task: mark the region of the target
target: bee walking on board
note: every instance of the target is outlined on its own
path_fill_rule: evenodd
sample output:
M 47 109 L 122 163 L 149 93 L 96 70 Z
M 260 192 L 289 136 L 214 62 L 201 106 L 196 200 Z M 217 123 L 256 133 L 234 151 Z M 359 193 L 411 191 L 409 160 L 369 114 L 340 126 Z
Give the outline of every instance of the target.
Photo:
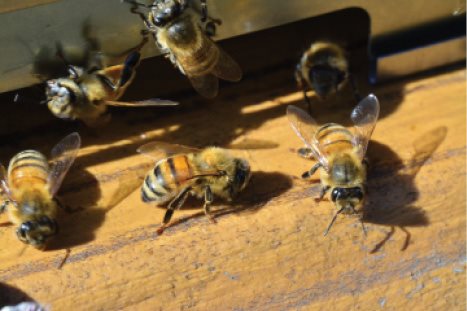
M 7 211 L 11 223 L 17 226 L 16 233 L 20 241 L 39 249 L 44 249 L 48 240 L 58 233 L 58 225 L 56 221 L 57 208 L 61 205 L 55 196 L 65 176 L 75 159 L 79 150 L 81 142 L 79 134 L 75 132 L 62 139 L 51 151 L 52 159 L 49 164 L 44 155 L 34 150 L 26 150 L 17 154 L 11 159 L 7 171 L 0 163 L 0 185 L 3 195 L 7 198 L 0 207 L 0 212 Z
M 151 142 L 137 149 L 139 153 L 149 156 L 157 161 L 154 167 L 146 176 L 141 190 L 142 200 L 147 203 L 155 203 L 159 205 L 168 203 L 167 210 L 158 233 L 161 234 L 168 224 L 175 210 L 180 208 L 190 194 L 200 198 L 204 198 L 204 211 L 211 221 L 215 221 L 210 212 L 210 206 L 215 196 L 230 201 L 241 191 L 245 188 L 249 181 L 251 175 L 249 163 L 244 159 L 232 157 L 226 149 L 215 147 L 199 149 L 160 142 Z
M 239 81 L 242 76 L 242 71 L 236 62 L 228 55 L 209 37 L 215 34 L 215 23 L 211 21 L 206 22 L 208 17 L 206 0 L 200 0 L 201 6 L 201 23 L 205 24 L 203 30 L 197 19 L 198 15 L 193 6 L 193 0 L 155 0 L 151 6 L 131 0 L 122 0 L 134 5 L 131 11 L 141 17 L 147 29 L 153 36 L 161 52 L 166 54 L 171 61 L 183 74 L 187 76 L 195 90 L 204 97 L 211 98 L 216 96 L 218 91 L 218 78 L 230 81 Z M 135 10 L 138 5 L 150 10 L 147 16 Z
M 158 106 L 173 106 L 179 104 L 170 100 L 153 99 L 131 102 L 124 102 L 118 101 L 135 77 L 135 70 L 139 63 L 141 54 L 137 51 L 133 51 L 126 58 L 124 64 L 104 67 L 100 61 L 98 66 L 94 66 L 91 68 L 83 68 L 67 64 L 62 55 L 58 55 L 64 60 L 69 73 L 68 77 L 49 80 L 46 84 L 46 100 L 50 111 L 56 116 L 63 119 L 79 119 L 91 126 L 96 126 L 106 122 L 111 118 L 107 111 L 107 106 L 124 106 L 135 107 Z
M 295 78 L 299 87 L 304 92 L 302 93 L 310 111 L 311 103 L 306 91 L 313 90 L 318 97 L 323 100 L 342 89 L 349 80 L 357 101 L 361 100 L 357 90 L 355 81 L 349 72 L 349 67 L 345 51 L 338 45 L 334 43 L 323 41 L 319 41 L 312 44 L 309 49 L 305 51 L 296 67 L 295 74 Z
M 370 94 L 355 107 L 351 114 L 351 119 L 354 124 L 354 133 L 339 124 L 333 123 L 318 126 L 315 120 L 303 110 L 294 106 L 287 106 L 287 115 L 293 129 L 300 139 L 304 142 L 307 147 L 300 150 L 301 156 L 312 156 L 318 161 L 311 169 L 303 174 L 301 178 L 310 178 L 319 168 L 321 175 L 321 191 L 318 200 L 322 199 L 329 190 L 331 194 L 331 199 L 337 210 L 324 234 L 326 236 L 339 214 L 356 214 L 360 212 L 363 206 L 365 194 L 366 172 L 366 162 L 364 158 L 371 135 L 375 127 L 380 108 L 376 95 Z M 363 233 L 367 233 L 360 216 Z

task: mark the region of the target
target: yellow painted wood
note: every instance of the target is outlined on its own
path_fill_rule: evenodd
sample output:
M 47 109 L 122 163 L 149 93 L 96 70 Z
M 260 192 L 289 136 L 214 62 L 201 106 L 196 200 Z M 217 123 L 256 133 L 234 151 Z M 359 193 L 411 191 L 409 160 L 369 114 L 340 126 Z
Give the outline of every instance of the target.
M 35 147 L 47 151 L 65 134 L 77 128 L 82 134 L 83 148 L 61 191 L 64 202 L 80 211 L 60 216 L 61 233 L 46 252 L 24 247 L 15 237 L 13 228 L 0 228 L 0 281 L 20 289 L 33 298 L 58 310 L 465 310 L 465 197 L 466 97 L 465 70 L 458 70 L 417 80 L 393 83 L 374 89 L 381 102 L 381 116 L 369 147 L 371 166 L 368 183 L 369 198 L 364 217 L 369 234 L 365 239 L 356 218 L 340 216 L 328 236 L 322 236 L 335 210 L 329 200 L 318 204 L 312 199 L 318 192 L 318 181 L 302 181 L 298 177 L 315 162 L 297 157 L 292 150 L 302 146 L 284 117 L 287 103 L 301 105 L 301 95 L 289 86 L 272 85 L 266 90 L 253 81 L 223 89 L 224 96 L 209 102 L 185 101 L 185 107 L 174 111 L 136 110 L 116 110 L 111 124 L 101 129 L 89 129 L 51 118 L 44 107 L 34 108 L 22 116 L 22 125 L 14 117 L 2 125 L 0 138 L 5 143 L 0 153 L 3 162 L 20 149 Z M 161 237 L 155 232 L 166 210 L 141 203 L 139 191 L 133 191 L 140 174 L 152 166 L 151 160 L 135 153 L 136 147 L 152 139 L 198 146 L 238 142 L 245 138 L 265 140 L 278 143 L 277 148 L 233 152 L 250 160 L 254 173 L 250 185 L 232 207 L 216 200 L 215 208 L 220 215 L 217 224 L 211 224 L 199 208 L 202 202 L 191 200 L 190 208 L 174 213 L 174 223 Z M 338 122 L 350 126 L 349 117 L 353 102 L 342 105 L 324 104 L 314 109 L 319 122 Z M 68 247 L 72 250 L 62 269 L 57 269 Z M 420 145 L 420 139 L 430 146 L 417 153 L 413 145 Z

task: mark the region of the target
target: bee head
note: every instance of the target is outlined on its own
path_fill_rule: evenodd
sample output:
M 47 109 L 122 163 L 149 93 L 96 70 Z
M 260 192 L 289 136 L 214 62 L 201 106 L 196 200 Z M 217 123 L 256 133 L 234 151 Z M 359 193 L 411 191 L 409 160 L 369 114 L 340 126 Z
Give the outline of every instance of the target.
M 47 81 L 46 88 L 46 94 L 48 106 L 52 113 L 54 113 L 57 117 L 64 118 L 67 116 L 68 109 L 71 109 L 71 105 L 76 102 L 77 98 L 77 94 L 80 90 L 78 84 L 74 81 L 70 79 L 55 79 Z
M 24 243 L 29 244 L 38 249 L 44 249 L 49 238 L 57 234 L 58 230 L 58 225 L 55 220 L 50 218 L 47 216 L 41 216 L 34 220 L 25 221 L 17 228 L 16 232 L 19 239 Z
M 355 208 L 360 206 L 363 201 L 364 195 L 364 191 L 362 187 L 358 186 L 357 187 L 345 188 L 341 187 L 337 187 L 332 190 L 331 195 L 331 200 L 335 203 L 337 208 L 342 211 L 343 214 L 354 214 L 357 212 Z
M 181 2 L 176 0 L 160 0 L 153 6 L 152 10 L 153 22 L 155 26 L 160 27 L 164 27 L 164 26 L 182 14 L 187 5 L 186 1 Z
M 311 82 L 313 89 L 320 98 L 325 99 L 330 95 L 338 90 L 339 85 L 344 81 L 345 77 L 345 73 L 335 68 L 325 65 L 319 64 L 321 65 L 316 65 L 310 68 L 309 75 L 309 81 Z
M 242 159 L 235 159 L 235 168 L 233 177 L 232 182 L 232 194 L 236 195 L 235 194 L 241 191 L 245 188 L 249 181 L 251 176 L 251 173 L 249 164 L 246 160 Z

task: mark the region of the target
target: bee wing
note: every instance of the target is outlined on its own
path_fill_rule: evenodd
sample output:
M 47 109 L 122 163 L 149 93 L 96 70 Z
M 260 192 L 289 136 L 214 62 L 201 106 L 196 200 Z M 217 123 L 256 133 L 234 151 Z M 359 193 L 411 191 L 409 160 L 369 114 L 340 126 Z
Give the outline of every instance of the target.
M 139 101 L 124 102 L 120 101 L 108 101 L 110 100 L 105 101 L 105 104 L 110 106 L 131 107 L 137 107 L 158 106 L 175 106 L 179 105 L 179 103 L 174 101 L 155 98 Z
M 314 135 L 319 127 L 315 120 L 305 111 L 293 105 L 289 105 L 287 108 L 287 116 L 292 128 L 300 139 L 304 142 L 306 146 L 310 148 L 316 160 L 318 160 L 321 164 L 327 171 L 329 168 L 328 161 L 324 153 L 320 151 L 318 143 L 314 137 Z
M 221 48 L 217 44 L 213 43 L 219 51 L 219 57 L 217 62 L 215 66 L 212 70 L 212 73 L 216 76 L 224 80 L 233 81 L 237 81 L 241 80 L 242 76 L 242 71 L 239 65 Z
M 354 109 L 351 114 L 351 118 L 354 124 L 355 128 L 355 134 L 353 142 L 354 146 L 358 147 L 358 154 L 361 160 L 364 158 L 370 138 L 374 129 L 379 115 L 380 107 L 379 102 L 377 98 L 374 94 L 370 94 L 365 98 L 359 102 L 359 103 Z
M 151 142 L 141 146 L 137 150 L 138 153 L 145 155 L 154 159 L 157 161 L 164 158 L 177 154 L 184 154 L 198 152 L 202 150 L 182 145 L 177 144 L 173 144 L 162 142 L 157 141 L 155 142 Z
M 211 74 L 205 74 L 207 75 L 197 76 L 193 76 L 187 75 L 193 87 L 198 93 L 204 97 L 208 98 L 212 98 L 216 96 L 218 92 L 218 86 L 219 82 L 217 77 Z
M 75 133 L 70 134 L 64 138 L 58 143 L 54 147 L 51 152 L 52 158 L 50 165 L 50 171 L 48 177 L 49 190 L 52 196 L 56 194 L 65 176 L 75 159 L 78 153 L 81 143 L 81 139 L 78 133 L 74 132 Z
M 11 192 L 9 187 L 8 182 L 7 172 L 5 168 L 1 163 L 0 166 L 0 189 L 11 201 L 12 199 L 12 197 Z

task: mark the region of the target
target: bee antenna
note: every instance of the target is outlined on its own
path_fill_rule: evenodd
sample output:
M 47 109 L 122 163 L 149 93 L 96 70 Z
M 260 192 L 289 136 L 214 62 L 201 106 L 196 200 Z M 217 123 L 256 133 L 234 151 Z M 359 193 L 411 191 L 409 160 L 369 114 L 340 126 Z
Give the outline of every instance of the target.
M 338 215 L 339 214 L 346 208 L 344 207 L 343 207 L 337 211 L 333 217 L 324 234 L 325 237 L 329 232 L 336 219 Z
M 65 251 L 65 255 L 63 259 L 61 261 L 57 268 L 57 269 L 61 269 L 64 265 L 69 257 L 71 252 L 71 249 L 69 248 L 68 247 Z

